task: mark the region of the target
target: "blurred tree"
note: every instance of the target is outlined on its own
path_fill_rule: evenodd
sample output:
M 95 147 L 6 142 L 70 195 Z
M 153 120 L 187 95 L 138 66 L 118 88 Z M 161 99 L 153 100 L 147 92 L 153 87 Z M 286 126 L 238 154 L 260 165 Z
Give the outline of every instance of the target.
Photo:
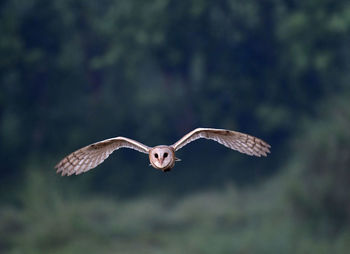
M 144 162 L 136 158 L 131 167 L 128 162 L 135 156 L 121 152 L 119 158 L 87 178 L 99 188 L 111 188 L 126 192 L 143 190 L 158 180 L 167 188 L 184 189 L 232 180 L 243 184 L 275 172 L 288 154 L 291 141 L 303 118 L 313 116 L 321 102 L 331 94 L 340 93 L 347 88 L 348 70 L 350 10 L 348 1 L 310 0 L 299 2 L 284 0 L 249 1 L 225 0 L 212 2 L 208 0 L 194 1 L 156 0 L 151 2 L 122 0 L 85 1 L 67 0 L 58 1 L 30 0 L 24 4 L 13 0 L 2 1 L 0 8 L 0 82 L 1 86 L 0 105 L 0 137 L 1 181 L 12 183 L 9 179 L 23 173 L 27 163 L 35 163 L 39 168 L 45 165 L 41 160 L 54 162 L 67 153 L 85 144 L 117 135 L 133 137 L 151 145 L 174 141 L 187 131 L 198 126 L 237 129 L 264 138 L 273 144 L 273 155 L 266 161 L 235 157 L 222 148 L 207 146 L 185 158 L 188 162 L 187 170 L 179 170 L 171 179 L 154 176 L 153 172 L 142 170 Z M 213 171 L 210 167 L 198 164 L 196 157 L 204 152 L 204 156 L 213 154 L 222 163 Z M 136 179 L 140 182 L 136 186 L 126 185 Z M 112 165 L 126 170 L 113 170 Z M 112 176 L 106 180 L 106 172 Z M 233 164 L 238 170 L 231 170 Z
M 293 207 L 298 216 L 304 219 L 305 223 L 313 230 L 325 234 L 333 235 L 347 229 L 350 222 L 350 198 L 348 194 L 350 191 L 350 173 L 349 169 L 350 161 L 350 136 L 349 132 L 350 124 L 350 109 L 348 104 L 349 96 L 344 96 L 342 99 L 334 98 L 330 101 L 332 108 L 328 106 L 322 108 L 319 119 L 315 121 L 310 121 L 305 124 L 305 133 L 301 134 L 295 143 L 295 149 L 299 151 L 293 159 L 291 169 L 296 172 L 289 190 L 289 195 L 293 203 Z
M 15 203 L 16 207 L 0 210 L 0 251 L 20 252 L 25 249 L 37 254 L 51 247 L 61 254 L 63 250 L 78 253 L 82 242 L 88 250 L 114 247 L 119 250 L 139 239 L 137 252 L 146 245 L 154 252 L 155 241 L 166 247 L 186 248 L 190 246 L 199 251 L 223 252 L 272 253 L 278 249 L 285 253 L 347 253 L 349 248 L 350 201 L 349 197 L 350 91 L 350 2 L 345 0 L 245 0 L 189 0 L 185 1 L 173 0 L 63 0 L 57 1 L 35 0 L 2 0 L 0 5 L 0 199 Z M 119 135 L 131 137 L 150 145 L 174 142 L 185 133 L 198 126 L 235 129 L 256 135 L 272 144 L 272 155 L 263 160 L 235 154 L 220 146 L 199 141 L 191 145 L 191 153 L 181 152 L 178 156 L 185 161 L 168 175 L 144 168 L 146 158 L 120 149 L 116 160 L 108 160 L 98 169 L 78 177 L 61 178 L 55 175 L 53 167 L 63 156 L 76 149 L 95 141 Z M 122 197 L 141 193 L 174 191 L 177 195 L 194 189 L 221 186 L 231 182 L 241 185 L 262 181 L 277 171 L 285 172 L 264 187 L 246 191 L 236 190 L 214 193 L 200 193 L 169 207 L 169 199 L 157 201 L 152 198 L 129 202 L 99 199 L 95 202 L 84 202 L 71 196 L 99 191 Z M 287 198 L 283 196 L 286 186 L 286 176 L 291 178 Z M 148 234 L 151 227 L 157 234 Z

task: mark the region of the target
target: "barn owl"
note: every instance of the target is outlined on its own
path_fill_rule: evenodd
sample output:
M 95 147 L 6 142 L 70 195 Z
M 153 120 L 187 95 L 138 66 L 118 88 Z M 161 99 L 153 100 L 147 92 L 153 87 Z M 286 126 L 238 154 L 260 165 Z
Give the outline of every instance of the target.
M 91 144 L 76 151 L 67 156 L 56 165 L 57 173 L 64 175 L 80 174 L 94 168 L 105 160 L 112 152 L 121 148 L 130 148 L 149 155 L 150 165 L 156 169 L 161 170 L 164 172 L 171 170 L 179 159 L 175 155 L 174 153 L 189 143 L 200 138 L 203 138 L 213 140 L 229 148 L 245 154 L 257 156 L 268 156 L 270 145 L 258 138 L 242 133 L 234 131 L 222 129 L 204 128 L 197 128 L 184 136 L 174 144 L 169 146 L 165 145 L 161 145 L 153 147 L 149 147 L 141 143 L 131 139 L 123 137 L 115 137 Z

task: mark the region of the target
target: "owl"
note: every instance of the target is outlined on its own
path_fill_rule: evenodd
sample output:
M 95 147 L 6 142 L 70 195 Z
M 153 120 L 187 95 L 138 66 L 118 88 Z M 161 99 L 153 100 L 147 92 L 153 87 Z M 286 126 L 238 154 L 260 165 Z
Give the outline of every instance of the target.
M 217 142 L 229 148 L 251 156 L 266 156 L 270 151 L 270 145 L 258 138 L 242 133 L 234 131 L 222 129 L 204 128 L 197 128 L 184 136 L 175 143 L 169 146 L 165 145 L 161 145 L 153 147 L 149 147 L 137 141 L 123 137 L 115 137 L 91 144 L 72 153 L 61 160 L 55 167 L 57 169 L 57 173 L 64 175 L 80 174 L 94 168 L 105 160 L 112 152 L 121 148 L 130 148 L 143 153 L 148 154 L 150 165 L 156 169 L 166 172 L 171 170 L 174 166 L 176 161 L 180 160 L 175 156 L 175 152 L 191 142 L 201 138 L 212 140 Z

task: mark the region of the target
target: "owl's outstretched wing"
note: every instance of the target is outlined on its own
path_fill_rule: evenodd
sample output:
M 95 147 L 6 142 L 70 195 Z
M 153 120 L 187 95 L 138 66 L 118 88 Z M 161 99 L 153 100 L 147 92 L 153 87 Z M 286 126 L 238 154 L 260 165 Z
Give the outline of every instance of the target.
M 100 164 L 114 151 L 120 148 L 130 148 L 138 151 L 144 153 L 148 154 L 150 148 L 147 146 L 134 140 L 123 137 L 116 137 L 91 144 L 76 151 L 67 156 L 58 163 L 55 167 L 57 169 L 57 173 L 61 173 L 62 175 L 66 175 L 79 174 L 87 171 L 95 167 Z
M 231 149 L 250 155 L 258 156 L 260 157 L 261 155 L 266 156 L 270 151 L 269 149 L 271 146 L 262 140 L 258 138 L 242 133 L 223 129 L 201 128 L 197 128 L 187 134 L 174 144 L 172 146 L 176 151 L 192 141 L 202 138 L 213 140 Z

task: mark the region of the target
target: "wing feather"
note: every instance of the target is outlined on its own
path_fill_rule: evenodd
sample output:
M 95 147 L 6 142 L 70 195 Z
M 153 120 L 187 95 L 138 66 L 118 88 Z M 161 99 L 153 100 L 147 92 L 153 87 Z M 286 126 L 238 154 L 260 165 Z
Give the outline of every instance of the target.
M 91 144 L 76 151 L 70 154 L 61 160 L 55 167 L 57 169 L 57 173 L 61 173 L 62 175 L 66 175 L 79 174 L 87 171 L 95 167 L 100 164 L 106 159 L 108 158 L 111 153 L 120 148 L 128 148 L 136 150 L 140 152 L 148 154 L 150 148 L 143 144 L 131 139 L 123 137 L 116 137 Z
M 228 130 L 222 129 L 202 128 L 198 128 L 185 135 L 185 136 L 171 146 L 177 151 L 189 143 L 198 139 L 203 138 L 213 140 L 229 148 L 240 152 L 245 154 L 257 156 L 266 156 L 270 151 L 271 146 L 269 144 L 262 140 L 244 133 Z

